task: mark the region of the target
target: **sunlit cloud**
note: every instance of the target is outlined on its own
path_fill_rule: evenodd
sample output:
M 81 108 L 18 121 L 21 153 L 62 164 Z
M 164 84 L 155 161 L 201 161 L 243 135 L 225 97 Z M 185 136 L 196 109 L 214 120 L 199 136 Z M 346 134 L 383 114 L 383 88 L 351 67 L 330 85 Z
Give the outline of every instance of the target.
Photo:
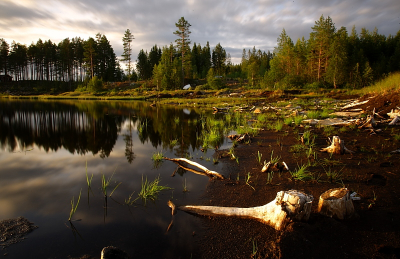
M 125 30 L 129 28 L 135 37 L 133 44 L 133 59 L 135 60 L 140 49 L 150 50 L 153 45 L 163 46 L 175 42 L 175 23 L 183 16 L 192 24 L 191 40 L 203 46 L 209 41 L 212 47 L 219 43 L 224 47 L 230 47 L 232 59 L 236 62 L 240 62 L 242 49 L 255 47 L 264 51 L 272 51 L 276 44 L 276 40 L 283 28 L 294 41 L 302 37 L 308 38 L 315 21 L 322 15 L 331 17 L 337 28 L 344 26 L 350 31 L 354 24 L 359 31 L 364 27 L 371 31 L 376 27 L 381 35 L 395 35 L 399 29 L 400 17 L 400 6 L 396 0 L 384 0 L 380 1 L 364 0 L 349 1 L 339 0 L 332 1 L 290 0 L 285 2 L 265 0 L 233 1 L 213 1 L 209 0 L 201 1 L 192 0 L 182 1 L 175 0 L 159 2 L 155 0 L 141 1 L 137 0 L 119 1 L 112 2 L 103 0 L 64 0 L 54 1 L 34 0 L 14 1 L 7 0 L 0 3 L 0 36 L 10 42 L 14 40 L 27 45 L 40 39 L 45 40 L 49 39 L 57 43 L 65 38 L 80 37 L 84 39 L 95 36 L 99 32 L 105 35 L 111 43 L 118 57 L 122 54 L 122 38 Z

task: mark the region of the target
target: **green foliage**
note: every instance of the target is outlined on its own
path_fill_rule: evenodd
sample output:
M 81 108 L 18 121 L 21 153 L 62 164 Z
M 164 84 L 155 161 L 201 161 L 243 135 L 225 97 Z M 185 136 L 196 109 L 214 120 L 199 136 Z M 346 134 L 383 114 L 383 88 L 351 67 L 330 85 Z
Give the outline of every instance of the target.
M 292 172 L 291 170 L 290 173 L 291 175 L 294 180 L 298 180 L 303 181 L 312 179 L 312 176 L 308 170 L 307 171 L 308 165 L 304 164 L 305 165 L 300 166 L 294 171 Z
M 102 90 L 103 88 L 103 81 L 96 76 L 95 76 L 88 82 L 87 89 L 92 92 L 96 92 Z
M 146 179 L 143 179 L 143 175 L 142 177 L 141 190 L 138 195 L 139 195 L 139 197 L 143 199 L 146 204 L 148 198 L 149 199 L 153 201 L 157 199 L 160 192 L 166 190 L 172 189 L 172 188 L 165 186 L 158 185 L 160 184 L 160 176 L 158 176 L 153 180 L 155 181 L 150 182 Z
M 224 86 L 223 82 L 221 77 L 216 75 L 213 68 L 210 68 L 207 74 L 207 84 L 209 85 L 211 89 L 218 90 L 223 88 Z
M 75 205 L 74 202 L 74 196 L 71 200 L 71 210 L 69 215 L 69 219 L 67 220 L 71 221 L 73 215 L 75 214 L 80 201 L 81 195 L 81 191 L 83 190 L 81 190 L 77 201 Z

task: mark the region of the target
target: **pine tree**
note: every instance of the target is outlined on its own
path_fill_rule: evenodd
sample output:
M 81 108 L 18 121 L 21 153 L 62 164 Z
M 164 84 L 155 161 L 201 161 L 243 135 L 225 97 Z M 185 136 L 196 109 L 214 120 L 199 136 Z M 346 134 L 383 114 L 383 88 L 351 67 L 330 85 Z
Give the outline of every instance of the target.
M 131 59 L 132 51 L 131 42 L 133 41 L 134 37 L 128 28 L 125 32 L 123 39 L 122 37 L 123 45 L 123 52 L 122 57 L 124 58 L 120 61 L 123 61 L 128 62 L 128 67 L 127 65 L 128 71 L 128 77 L 130 82 L 131 70 L 132 70 Z
M 220 44 L 221 43 L 218 43 L 212 52 L 212 63 L 214 70 L 215 73 L 220 76 L 224 74 L 225 72 L 226 52 Z
M 310 60 L 312 68 L 311 72 L 313 77 L 319 82 L 324 80 L 325 74 L 328 67 L 330 56 L 329 50 L 331 46 L 336 29 L 332 20 L 329 16 L 325 19 L 323 15 L 318 19 L 320 20 L 315 22 L 315 26 L 311 28 L 314 31 L 310 33 L 310 41 L 311 53 Z
M 0 40 L 0 71 L 4 71 L 4 75 L 7 75 L 8 71 L 7 70 L 8 64 L 9 46 L 7 42 L 2 38 Z
M 185 63 L 189 63 L 189 64 L 186 65 L 190 65 L 190 57 L 185 59 L 185 54 L 189 51 L 190 51 L 189 45 L 191 42 L 188 36 L 192 33 L 189 29 L 191 25 L 188 21 L 186 21 L 184 17 L 181 17 L 178 22 L 174 25 L 179 29 L 173 33 L 179 37 L 175 41 L 177 44 L 178 49 L 181 54 L 182 76 L 182 86 L 184 86 L 184 75 Z

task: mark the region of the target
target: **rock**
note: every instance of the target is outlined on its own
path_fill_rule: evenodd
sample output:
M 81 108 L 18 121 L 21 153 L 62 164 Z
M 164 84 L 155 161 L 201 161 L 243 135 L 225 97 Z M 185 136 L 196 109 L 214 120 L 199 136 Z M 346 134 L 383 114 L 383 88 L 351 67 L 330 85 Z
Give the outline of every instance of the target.
M 129 258 L 127 253 L 116 247 L 110 246 L 106 247 L 104 247 L 101 253 L 101 259 L 127 259 Z

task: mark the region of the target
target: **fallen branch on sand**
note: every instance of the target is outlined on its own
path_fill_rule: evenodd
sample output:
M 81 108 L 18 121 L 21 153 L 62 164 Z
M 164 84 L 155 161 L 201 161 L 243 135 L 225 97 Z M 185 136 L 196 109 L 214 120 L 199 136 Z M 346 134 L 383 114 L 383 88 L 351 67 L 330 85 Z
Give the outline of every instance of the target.
M 178 209 L 190 213 L 206 216 L 233 216 L 247 218 L 253 218 L 273 227 L 277 230 L 283 230 L 288 223 L 293 220 L 302 221 L 307 221 L 310 215 L 313 198 L 313 195 L 308 195 L 296 190 L 291 190 L 287 191 L 282 191 L 278 192 L 276 198 L 268 204 L 262 206 L 249 208 L 226 207 L 208 206 L 198 206 L 190 205 L 178 207 Z
M 176 163 L 185 170 L 193 172 L 197 174 L 206 175 L 206 176 L 220 179 L 224 179 L 224 176 L 214 171 L 212 171 L 201 165 L 197 163 L 187 159 L 183 158 L 170 158 L 164 157 L 165 161 L 166 160 L 172 161 Z M 196 167 L 202 170 L 204 171 L 202 172 L 186 167 L 184 163 L 186 163 Z
M 332 139 L 331 145 L 327 147 L 320 150 L 322 152 L 326 152 L 335 154 L 354 153 L 354 152 L 348 149 L 344 146 L 344 141 L 342 140 L 337 136 L 333 136 Z

